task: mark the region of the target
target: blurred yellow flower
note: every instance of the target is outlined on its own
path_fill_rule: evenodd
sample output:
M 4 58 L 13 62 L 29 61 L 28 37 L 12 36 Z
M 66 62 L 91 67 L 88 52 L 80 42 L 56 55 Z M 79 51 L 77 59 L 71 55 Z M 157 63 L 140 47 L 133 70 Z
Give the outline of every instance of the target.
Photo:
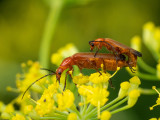
M 74 99 L 75 101 L 74 95 L 71 91 L 67 89 L 68 90 L 65 90 L 62 94 L 58 93 L 57 96 L 58 110 L 62 111 L 68 109 L 66 108 L 70 108 L 74 103 Z
M 110 120 L 111 116 L 111 113 L 108 111 L 103 111 L 100 118 L 102 120 Z
M 67 118 L 67 120 L 77 120 L 77 116 L 76 113 L 70 113 Z

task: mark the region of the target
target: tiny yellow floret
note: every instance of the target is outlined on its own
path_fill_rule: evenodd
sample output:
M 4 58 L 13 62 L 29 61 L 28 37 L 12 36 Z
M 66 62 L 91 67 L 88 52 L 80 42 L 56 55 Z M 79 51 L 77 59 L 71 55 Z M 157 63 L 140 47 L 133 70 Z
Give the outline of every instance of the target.
M 141 38 L 138 36 L 134 36 L 131 40 L 131 48 L 132 48 L 136 50 L 141 51 Z
M 57 97 L 58 101 L 57 99 L 58 105 L 58 110 L 62 111 L 65 110 L 67 109 L 65 108 L 70 108 L 74 103 L 75 97 L 74 99 L 74 94 L 69 90 L 68 89 L 64 91 L 63 94 L 59 94 L 61 93 L 57 94 Z
M 99 72 L 96 73 L 94 73 L 90 75 L 89 80 L 90 81 L 95 84 L 108 82 L 108 80 L 109 80 L 111 75 L 108 73 L 101 72 L 102 74 L 101 76 Z
M 74 76 L 73 78 L 73 82 L 76 84 L 82 84 L 90 82 L 89 81 L 89 76 L 84 76 L 81 72 L 78 76 Z
M 7 105 L 4 111 L 8 113 L 14 112 L 14 108 L 13 103 L 12 105 L 11 103 Z
M 156 101 L 156 105 L 155 103 L 151 108 L 150 106 L 150 110 L 153 110 L 153 108 L 159 105 L 160 105 L 160 93 L 156 88 L 156 86 L 152 86 L 152 90 L 153 89 L 157 92 L 159 96 Z
M 26 67 L 26 64 L 25 63 L 21 63 L 21 67 L 24 68 Z
M 157 120 L 157 118 L 150 118 L 152 119 L 148 119 L 151 120 Z
M 126 96 L 128 92 L 128 90 L 130 87 L 130 83 L 127 81 L 123 82 L 120 84 L 120 90 L 118 96 L 120 99 Z
M 28 114 L 29 113 L 33 110 L 33 106 L 31 105 L 25 105 L 24 108 L 24 114 Z
M 155 28 L 155 26 L 153 22 L 147 22 L 143 27 L 143 29 L 154 30 Z
M 139 85 L 141 84 L 141 82 L 138 76 L 135 76 L 133 77 L 129 80 L 130 82 L 131 83 Z
M 33 63 L 33 61 L 32 60 L 28 60 L 27 63 L 27 65 L 31 66 Z
M 16 116 L 13 116 L 11 120 L 26 120 L 24 116 L 19 114 L 16 114 Z
M 102 120 L 110 120 L 111 116 L 111 113 L 108 111 L 103 111 L 100 118 Z
M 128 106 L 131 107 L 135 105 L 137 101 L 139 96 L 140 96 L 140 91 L 137 89 L 135 89 L 129 92 Z
M 77 114 L 75 113 L 70 113 L 67 118 L 67 120 L 77 120 Z

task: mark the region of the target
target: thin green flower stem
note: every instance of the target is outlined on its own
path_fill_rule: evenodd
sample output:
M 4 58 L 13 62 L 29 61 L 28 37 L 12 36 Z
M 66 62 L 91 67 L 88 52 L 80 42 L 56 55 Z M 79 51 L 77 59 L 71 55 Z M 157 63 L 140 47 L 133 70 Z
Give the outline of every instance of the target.
M 115 103 L 120 100 L 118 97 L 116 98 L 109 103 L 104 106 L 100 108 L 100 112 L 101 111 L 105 109 Z M 97 108 L 95 108 L 85 116 L 87 117 L 85 118 L 90 118 L 95 115 L 97 114 Z
M 154 81 L 152 80 L 156 81 L 159 81 L 159 78 L 155 75 L 151 75 L 138 72 L 137 73 L 136 75 L 143 79 L 148 80 Z
M 56 110 L 53 112 L 66 116 L 68 116 L 68 113 L 61 112 L 61 111 Z
M 127 105 L 123 107 L 122 107 L 111 112 L 112 115 L 121 111 L 123 111 L 130 108 L 131 107 Z
M 59 111 L 55 110 L 57 111 L 53 111 L 44 117 L 51 117 L 49 116 L 56 117 L 65 118 L 69 115 L 67 114 L 62 113 L 64 112 Z
M 44 31 L 42 38 L 40 49 L 39 56 L 39 58 L 40 64 L 43 66 L 41 67 L 48 68 L 49 66 L 50 53 L 51 43 L 52 39 L 55 32 L 57 23 L 61 12 L 63 7 L 64 1 L 66 0 L 53 0 L 55 1 L 51 2 L 52 6 L 51 4 L 51 9 L 49 13 L 48 17 L 45 24 Z
M 154 90 L 152 89 L 149 89 L 139 88 L 141 94 L 148 95 L 154 95 L 158 93 Z M 159 89 L 156 90 L 160 91 L 160 87 Z
M 83 107 L 85 106 L 81 105 L 80 108 L 80 113 L 82 113 Z M 84 103 L 83 98 L 83 96 L 81 96 L 81 103 Z
M 144 68 L 142 69 L 152 74 L 156 74 L 156 69 L 146 64 L 142 59 L 143 58 L 139 58 L 138 61 L 138 65 L 142 68 Z
M 81 116 L 75 105 L 71 106 L 71 108 L 67 108 L 67 109 L 69 112 L 73 112 L 77 114 L 79 119 L 81 119 Z
M 122 104 L 128 100 L 128 97 L 125 98 L 114 105 L 107 109 L 109 111 L 117 107 Z
M 87 114 L 94 108 L 96 108 L 91 104 L 89 104 L 88 109 L 87 107 L 86 114 Z
M 101 108 L 100 110 L 102 111 L 106 109 L 110 106 L 114 104 L 120 100 L 120 98 L 118 97 L 116 98 L 109 103 L 102 107 Z M 92 118 L 96 117 L 95 113 L 92 114 L 95 116 L 91 116 Z
M 97 116 L 96 118 L 92 118 L 89 120 L 97 120 Z
M 82 105 L 84 106 L 82 110 L 81 115 L 82 117 L 85 116 L 85 113 L 87 109 L 88 104 L 86 104 Z M 86 101 L 84 97 L 84 102 L 85 104 L 85 102 Z
M 66 120 L 67 118 L 55 117 L 40 117 L 40 119 L 44 120 L 42 119 L 46 120 L 48 119 L 55 120 Z
M 104 106 L 100 108 L 100 112 L 101 111 L 112 105 L 121 99 L 117 98 L 119 97 L 116 98 L 109 103 Z M 90 118 L 93 114 L 94 116 L 97 112 L 97 108 L 94 108 L 88 115 Z
M 116 98 L 109 103 L 102 107 L 101 106 L 101 111 L 105 110 L 107 108 L 120 100 L 118 96 L 117 98 Z

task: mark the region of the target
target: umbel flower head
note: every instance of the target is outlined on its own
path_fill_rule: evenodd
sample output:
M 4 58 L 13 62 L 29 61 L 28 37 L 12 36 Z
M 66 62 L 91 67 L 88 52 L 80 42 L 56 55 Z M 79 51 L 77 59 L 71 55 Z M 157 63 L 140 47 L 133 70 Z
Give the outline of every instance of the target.
M 22 67 L 25 73 L 17 75 L 17 89 L 9 87 L 7 88 L 8 90 L 20 93 L 21 94 L 7 105 L 0 101 L 1 119 L 11 119 L 15 120 L 20 119 L 28 119 L 26 120 L 35 119 L 53 119 L 57 120 L 62 119 L 74 120 L 91 119 L 95 119 L 108 120 L 116 113 L 133 107 L 136 103 L 140 94 L 138 89 L 140 84 L 140 80 L 137 76 L 133 77 L 129 80 L 121 83 L 119 93 L 117 93 L 117 98 L 110 100 L 109 98 L 110 92 L 108 88 L 110 79 L 110 78 L 114 76 L 119 69 L 117 67 L 117 71 L 111 75 L 103 70 L 103 63 L 102 68 L 101 75 L 99 72 L 93 73 L 90 75 L 84 75 L 75 69 L 74 73 L 70 72 L 73 82 L 67 82 L 67 87 L 63 92 L 63 86 L 64 86 L 63 82 L 59 84 L 56 80 L 55 76 L 51 77 L 47 77 L 40 82 L 33 85 L 25 95 L 22 101 L 22 93 L 28 88 L 25 86 L 25 82 L 28 86 L 32 83 L 39 77 L 39 78 L 45 74 L 39 70 L 40 66 L 38 62 L 32 62 L 30 60 L 27 64 L 23 62 Z M 67 49 L 65 47 L 65 54 L 70 53 L 66 50 L 71 50 L 68 46 Z M 18 105 L 20 109 L 16 110 L 15 111 L 14 104 Z M 129 101 L 125 106 L 119 106 L 123 103 Z M 30 78 L 34 81 L 27 83 Z M 63 81 L 64 81 L 65 77 L 61 77 L 62 81 Z M 73 44 L 69 46 L 74 48 Z M 63 49 L 61 51 L 63 54 Z M 53 62 L 55 60 L 52 58 Z M 74 86 L 73 81 L 75 84 Z M 56 54 L 58 53 L 53 53 Z

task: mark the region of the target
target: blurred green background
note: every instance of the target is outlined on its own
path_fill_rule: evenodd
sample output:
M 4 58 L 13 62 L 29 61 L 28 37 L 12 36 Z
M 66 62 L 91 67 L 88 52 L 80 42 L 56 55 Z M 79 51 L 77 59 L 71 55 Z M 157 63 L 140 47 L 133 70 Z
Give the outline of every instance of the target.
M 51 53 L 56 52 L 58 48 L 65 46 L 68 43 L 73 43 L 76 45 L 80 52 L 89 52 L 89 48 L 88 41 L 93 40 L 97 38 L 111 38 L 129 46 L 131 38 L 135 35 L 142 35 L 142 28 L 145 23 L 149 21 L 153 21 L 156 25 L 160 25 L 160 1 L 158 0 L 120 0 L 122 1 L 114 0 L 87 0 L 89 4 L 74 4 L 74 2 L 69 2 L 71 3 L 65 5 L 62 10 L 56 26 L 56 30 L 53 37 L 52 36 Z M 21 72 L 20 64 L 29 60 L 37 61 L 39 57 L 40 44 L 44 30 L 45 22 L 47 18 L 50 8 L 46 3 L 45 0 L 0 0 L 0 70 L 1 68 L 0 77 L 0 100 L 8 102 L 17 95 L 6 91 L 6 86 L 10 86 L 15 87 L 15 77 L 17 73 Z M 126 111 L 121 112 L 113 116 L 112 120 L 117 120 L 121 119 L 126 120 L 144 120 L 148 119 L 152 117 L 159 117 L 158 108 L 153 111 L 149 111 L 149 107 L 153 105 L 158 95 L 152 96 L 148 96 L 142 95 L 134 108 Z M 120 82 L 127 80 L 131 77 L 123 68 L 114 78 L 113 83 L 117 89 L 115 91 L 111 89 L 111 97 L 116 97 Z M 143 44 L 143 59 L 148 63 L 155 67 L 156 63 L 152 58 L 148 50 L 147 50 Z M 147 82 L 142 80 L 142 87 L 146 87 L 151 88 L 151 84 L 158 84 L 154 82 Z

